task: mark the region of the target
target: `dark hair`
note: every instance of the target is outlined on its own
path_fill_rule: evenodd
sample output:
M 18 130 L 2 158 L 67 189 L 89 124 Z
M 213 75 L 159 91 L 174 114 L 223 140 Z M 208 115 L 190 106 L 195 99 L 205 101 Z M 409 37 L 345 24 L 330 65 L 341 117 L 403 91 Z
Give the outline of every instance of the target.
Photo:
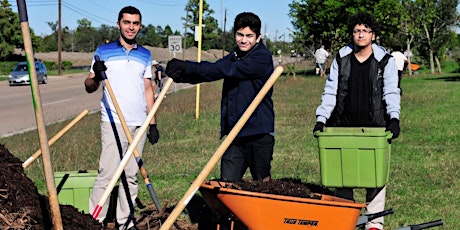
M 127 6 L 123 8 L 122 8 L 119 13 L 118 16 L 118 21 L 117 19 L 118 23 L 122 18 L 124 13 L 131 14 L 133 15 L 138 14 L 140 17 L 141 22 L 142 20 L 142 16 L 140 12 L 136 7 L 131 6 Z
M 368 28 L 370 28 L 374 33 L 377 37 L 380 33 L 380 28 L 377 22 L 376 22 L 371 14 L 363 12 L 359 12 L 352 17 L 351 17 L 348 23 L 348 32 L 353 35 L 353 30 L 356 25 L 361 25 L 361 24 Z
M 233 32 L 235 34 L 237 30 L 238 30 L 242 28 L 249 27 L 251 30 L 255 32 L 257 37 L 260 35 L 261 24 L 261 20 L 260 19 L 256 14 L 249 12 L 244 12 L 237 15 L 234 21 Z

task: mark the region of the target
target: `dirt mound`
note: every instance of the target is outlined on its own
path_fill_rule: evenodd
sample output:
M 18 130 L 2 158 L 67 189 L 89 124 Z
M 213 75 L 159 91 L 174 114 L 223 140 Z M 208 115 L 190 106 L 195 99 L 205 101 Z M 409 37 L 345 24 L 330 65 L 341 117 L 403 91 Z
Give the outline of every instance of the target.
M 50 207 L 48 197 L 39 194 L 34 182 L 25 175 L 22 165 L 23 162 L 10 153 L 8 149 L 2 144 L 0 144 L 0 225 L 0 229 L 52 229 L 53 227 Z M 94 219 L 91 215 L 78 211 L 78 209 L 70 205 L 60 205 L 60 209 L 63 228 L 67 230 L 96 229 L 114 229 L 115 224 L 109 222 L 105 227 Z M 145 208 L 136 219 L 137 223 L 136 226 L 140 229 L 148 229 L 155 230 L 160 228 L 162 223 L 166 220 L 169 215 L 169 209 L 159 214 L 155 209 Z M 184 220 L 176 220 L 171 229 L 178 230 L 198 230 L 198 224 L 191 224 Z M 188 208 L 202 208 L 202 205 L 189 205 Z M 207 215 L 213 215 L 211 212 Z
M 34 184 L 24 173 L 21 161 L 15 157 L 6 149 L 4 145 L 0 144 L 0 163 L 1 161 L 0 174 L 0 229 L 52 229 L 51 215 L 48 198 L 39 194 L 37 189 Z M 64 229 L 102 229 L 102 225 L 97 222 L 89 215 L 79 212 L 75 207 L 67 205 L 60 205 L 61 214 L 62 218 L 62 222 Z

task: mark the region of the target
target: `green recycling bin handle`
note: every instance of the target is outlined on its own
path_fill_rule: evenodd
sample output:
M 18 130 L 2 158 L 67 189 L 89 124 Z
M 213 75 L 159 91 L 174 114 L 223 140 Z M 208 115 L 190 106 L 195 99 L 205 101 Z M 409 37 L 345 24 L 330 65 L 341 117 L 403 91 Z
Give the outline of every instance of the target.
M 393 135 L 391 132 L 392 131 L 386 131 L 387 135 L 387 139 L 391 139 Z

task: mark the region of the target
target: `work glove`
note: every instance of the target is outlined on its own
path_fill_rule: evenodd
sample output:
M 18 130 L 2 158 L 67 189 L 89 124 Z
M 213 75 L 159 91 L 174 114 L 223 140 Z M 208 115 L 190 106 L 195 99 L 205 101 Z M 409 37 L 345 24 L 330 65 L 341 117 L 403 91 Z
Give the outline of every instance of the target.
M 316 131 L 324 132 L 323 131 L 324 127 L 325 124 L 322 122 L 316 122 L 316 123 L 313 129 L 313 133 L 314 135 Z
M 392 135 L 392 139 L 396 139 L 399 135 L 400 133 L 400 129 L 399 120 L 395 118 L 392 118 L 389 123 L 388 128 L 387 126 L 386 131 L 391 131 Z
M 168 77 L 172 78 L 174 82 L 178 83 L 183 82 L 185 73 L 186 71 L 186 62 L 175 58 L 174 58 L 168 62 L 167 65 L 165 72 Z
M 152 145 L 158 142 L 159 138 L 159 133 L 157 128 L 157 124 L 150 124 L 149 129 L 149 134 L 147 136 L 149 141 Z
M 107 66 L 106 68 L 104 61 L 95 61 L 92 67 L 93 70 L 95 74 L 95 77 L 92 79 L 98 82 L 102 81 L 102 72 L 107 70 Z

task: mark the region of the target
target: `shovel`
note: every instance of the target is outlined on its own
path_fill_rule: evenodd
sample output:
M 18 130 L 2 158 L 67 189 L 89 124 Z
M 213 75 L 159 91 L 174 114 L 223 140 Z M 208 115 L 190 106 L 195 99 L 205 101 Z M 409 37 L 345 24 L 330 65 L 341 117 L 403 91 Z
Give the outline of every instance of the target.
M 30 79 L 30 85 L 38 133 L 40 144 L 42 150 L 43 166 L 46 185 L 48 193 L 52 224 L 54 230 L 63 230 L 61 214 L 55 185 L 53 168 L 49 150 L 48 139 L 46 131 L 46 127 L 40 93 L 37 80 L 37 75 L 35 65 L 32 43 L 29 26 L 26 3 L 25 0 L 17 0 L 18 11 L 24 46 L 25 54 L 27 61 L 28 68 Z

